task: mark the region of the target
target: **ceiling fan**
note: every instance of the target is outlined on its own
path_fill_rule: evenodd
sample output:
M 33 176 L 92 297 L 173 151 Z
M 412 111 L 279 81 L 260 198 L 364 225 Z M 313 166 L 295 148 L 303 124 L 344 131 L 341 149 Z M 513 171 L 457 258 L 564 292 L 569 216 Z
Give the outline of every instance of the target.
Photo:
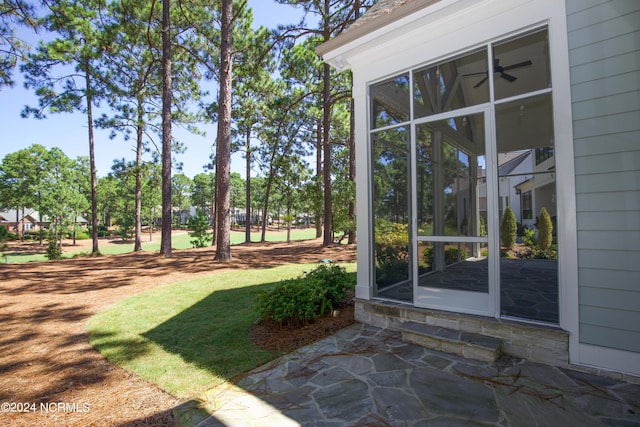
M 499 65 L 500 59 L 495 57 L 494 62 L 493 70 L 494 74 L 499 74 L 499 76 L 510 82 L 514 82 L 518 78 L 510 74 L 507 74 L 506 71 L 508 71 L 532 65 L 532 61 L 529 60 L 514 64 L 510 65 L 504 67 Z M 488 78 L 488 72 L 482 72 L 480 73 L 474 73 L 463 75 L 466 77 L 480 75 L 486 76 L 478 82 L 473 88 L 477 88 L 483 84 Z

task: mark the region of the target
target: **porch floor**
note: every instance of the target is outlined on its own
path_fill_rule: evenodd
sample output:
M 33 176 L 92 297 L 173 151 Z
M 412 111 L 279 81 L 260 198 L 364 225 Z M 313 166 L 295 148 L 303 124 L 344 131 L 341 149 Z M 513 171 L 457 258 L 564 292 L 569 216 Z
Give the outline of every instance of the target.
M 557 265 L 557 261 L 532 259 L 516 259 L 502 258 L 500 262 L 501 280 L 500 300 L 501 304 L 500 312 L 501 316 L 531 320 L 553 324 L 559 324 Z M 464 261 L 448 267 L 446 272 L 432 272 L 420 276 L 419 285 L 440 288 L 478 292 L 488 292 L 488 263 L 485 259 L 478 261 Z M 377 297 L 405 302 L 413 302 L 413 289 L 411 283 L 404 283 L 379 290 Z
M 640 421 L 640 386 L 583 373 L 505 356 L 496 362 L 480 362 L 430 350 L 402 342 L 399 332 L 360 324 L 355 324 L 329 337 L 250 372 L 236 385 L 223 385 L 206 393 L 204 401 L 190 401 L 173 410 L 183 426 L 238 426 L 261 425 L 294 426 L 347 426 L 364 425 L 397 426 L 458 426 L 477 425 L 497 427 L 528 425 L 537 426 L 563 425 L 570 426 L 638 425 Z

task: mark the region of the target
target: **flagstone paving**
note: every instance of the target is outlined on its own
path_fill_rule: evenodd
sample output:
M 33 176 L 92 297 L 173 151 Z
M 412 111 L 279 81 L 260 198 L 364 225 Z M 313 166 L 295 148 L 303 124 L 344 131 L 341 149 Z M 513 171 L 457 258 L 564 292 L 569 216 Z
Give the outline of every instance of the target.
M 209 391 L 202 401 L 190 401 L 175 409 L 181 426 L 308 426 L 331 427 L 354 426 L 556 426 L 640 426 L 640 385 L 511 358 L 502 358 L 496 362 L 479 362 L 429 350 L 402 342 L 398 333 L 361 324 L 356 324 L 336 334 L 253 371 L 236 384 Z

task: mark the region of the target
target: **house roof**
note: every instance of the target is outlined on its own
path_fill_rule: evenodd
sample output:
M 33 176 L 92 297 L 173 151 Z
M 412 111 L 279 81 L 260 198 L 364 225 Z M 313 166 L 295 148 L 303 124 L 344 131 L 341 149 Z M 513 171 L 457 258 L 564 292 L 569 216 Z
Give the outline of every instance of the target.
M 508 175 L 530 155 L 531 151 L 528 150 L 523 152 L 519 151 L 504 153 L 500 154 L 498 158 L 499 168 L 499 175 L 502 176 Z
M 18 221 L 22 221 L 24 219 L 29 219 L 35 222 L 40 222 L 40 217 L 39 212 L 34 209 L 25 208 L 23 217 L 22 213 L 22 209 L 19 209 L 17 213 L 18 217 Z M 0 211 L 0 222 L 6 222 L 15 223 L 16 219 L 16 210 L 15 209 L 11 210 L 5 211 Z M 88 220 L 81 216 L 76 216 L 76 223 L 88 223 Z M 49 220 L 45 214 L 42 219 L 44 222 L 48 222 Z
M 25 208 L 23 217 L 23 210 L 21 209 L 17 211 L 18 222 L 25 218 L 29 217 L 35 221 L 39 221 L 39 217 L 38 213 L 35 209 Z M 0 220 L 4 222 L 16 222 L 16 209 L 4 211 L 0 211 Z
M 376 30 L 427 7 L 439 2 L 443 0 L 380 0 L 347 29 L 339 35 L 317 47 L 316 52 L 321 56 L 332 50 L 333 50 Z

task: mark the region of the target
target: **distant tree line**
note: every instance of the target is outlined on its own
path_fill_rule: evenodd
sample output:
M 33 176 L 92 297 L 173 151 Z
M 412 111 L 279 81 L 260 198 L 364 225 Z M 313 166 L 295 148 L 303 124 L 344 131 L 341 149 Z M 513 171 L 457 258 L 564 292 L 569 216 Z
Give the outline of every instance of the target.
M 58 240 L 69 230 L 77 230 L 76 218 L 87 218 L 91 215 L 90 202 L 91 193 L 87 157 L 71 159 L 59 148 L 55 147 L 49 150 L 41 145 L 35 144 L 7 155 L 0 162 L 0 187 L 3 208 L 15 210 L 36 209 L 42 218 L 46 218 L 52 240 Z M 114 159 L 110 173 L 97 179 L 99 237 L 115 234 L 127 240 L 134 239 L 137 209 L 135 196 L 139 177 L 141 184 L 141 225 L 151 234 L 161 221 L 161 166 L 155 163 L 144 163 L 142 170 L 138 170 L 136 162 L 123 159 Z M 268 179 L 261 177 L 253 177 L 250 182 L 249 216 L 245 214 L 247 183 L 239 173 L 235 172 L 230 175 L 230 204 L 235 211 L 242 211 L 237 215 L 229 215 L 233 226 L 267 227 L 269 220 L 263 223 L 262 212 L 267 212 L 266 218 L 279 219 L 278 225 L 291 225 L 298 219 L 312 212 L 317 197 L 313 182 L 308 180 L 304 183 L 298 182 L 295 186 L 284 180 L 277 180 L 275 192 L 269 204 L 265 204 Z M 172 227 L 188 227 L 192 211 L 204 214 L 211 229 L 215 221 L 215 173 L 205 172 L 194 175 L 193 180 L 180 172 L 172 175 Z M 24 238 L 24 230 L 17 229 L 17 238 Z M 315 221 L 310 219 L 305 225 L 310 225 Z M 40 240 L 46 233 L 38 233 Z
M 276 0 L 302 11 L 301 22 L 272 29 L 253 27 L 253 12 L 245 0 L 148 1 L 50 0 L 45 1 L 5 0 L 0 5 L 0 88 L 13 84 L 13 73 L 18 69 L 24 75 L 25 86 L 35 92 L 39 103 L 23 108 L 22 116 L 43 119 L 49 114 L 80 112 L 86 116 L 88 157 L 59 165 L 59 173 L 80 173 L 79 178 L 57 176 L 68 194 L 55 200 L 90 219 L 94 253 L 98 252 L 98 230 L 111 219 L 134 234 L 135 250 L 142 249 L 142 223 L 160 215 L 163 228 L 161 254 L 171 257 L 170 228 L 174 208 L 188 201 L 209 214 L 215 227 L 216 260 L 230 260 L 230 209 L 243 206 L 248 216 L 260 211 L 264 228 L 269 211 L 284 211 L 289 218 L 302 210 L 313 214 L 317 232 L 327 246 L 344 237 L 355 242 L 353 125 L 351 121 L 350 75 L 334 73 L 315 53 L 313 48 L 345 30 L 374 0 Z M 174 139 L 171 126 L 179 126 L 197 134 L 203 123 L 217 123 L 217 132 L 206 166 L 210 170 L 190 180 L 179 172 L 172 155 L 185 149 L 185 142 Z M 109 176 L 98 179 L 96 172 L 94 128 L 110 129 L 112 138 L 135 146 L 135 161 L 115 160 Z M 55 210 L 38 191 L 17 191 L 14 162 L 13 153 L 2 160 L 0 206 L 29 205 Z M 246 158 L 246 174 L 243 178 L 230 174 L 231 154 L 240 151 Z M 36 31 L 41 37 L 37 46 L 29 46 L 19 37 L 20 31 Z M 207 81 L 217 82 L 218 94 L 207 93 Z M 46 158 L 62 157 L 64 152 L 50 149 Z M 51 175 L 54 160 L 42 167 Z M 130 147 L 112 144 L 114 153 Z M 35 145 L 23 151 L 31 152 L 45 148 Z M 152 152 L 152 161 L 145 161 L 146 152 Z

